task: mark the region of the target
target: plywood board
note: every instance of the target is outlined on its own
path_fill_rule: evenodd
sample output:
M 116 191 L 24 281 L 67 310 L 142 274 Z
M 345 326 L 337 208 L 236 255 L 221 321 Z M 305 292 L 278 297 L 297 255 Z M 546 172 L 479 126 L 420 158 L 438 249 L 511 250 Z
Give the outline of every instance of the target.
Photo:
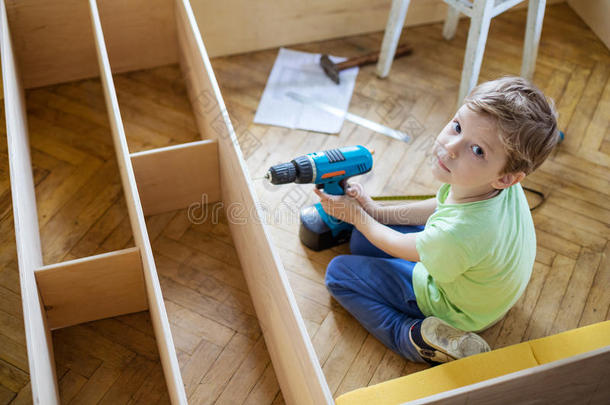
M 486 381 L 406 403 L 403 405 L 422 405 L 426 404 L 451 405 L 463 404 L 494 405 L 499 403 L 516 404 L 524 403 L 567 404 L 584 403 L 594 405 L 601 405 L 606 404 L 610 395 L 610 385 L 606 382 L 610 381 L 610 345 L 597 350 L 513 373 Z
M 144 215 L 152 215 L 189 207 L 198 206 L 219 201 L 220 195 L 218 151 L 217 142 L 212 140 L 205 140 L 130 154 Z
M 41 267 L 35 271 L 38 286 L 47 314 L 48 328 L 53 329 L 70 326 L 85 322 L 146 310 L 147 303 L 139 248 L 135 247 L 123 250 Z
M 256 2 L 249 0 L 208 1 L 204 0 L 191 0 L 195 15 L 211 56 L 218 56 L 360 34 L 385 30 L 391 2 L 387 0 L 333 0 L 322 2 L 305 2 L 294 0 Z M 7 0 L 7 10 L 15 38 L 15 52 L 23 70 L 23 82 L 25 89 L 97 76 L 97 68 L 91 29 L 87 19 L 88 10 L 85 3 L 78 0 Z M 107 32 L 107 45 L 110 58 L 113 62 L 112 71 L 116 73 L 153 67 L 178 62 L 176 32 L 172 0 L 141 0 L 119 1 L 102 1 L 99 6 L 103 29 Z M 406 18 L 406 26 L 410 26 L 442 21 L 446 14 L 446 4 L 441 0 L 412 0 Z M 548 0 L 550 4 L 565 0 Z
M 568 0 L 569 6 L 576 12 L 604 43 L 610 49 L 610 24 L 608 24 L 608 15 L 610 15 L 610 0 Z
M 15 31 L 14 37 L 15 51 L 20 64 L 24 87 L 28 88 L 98 76 L 99 71 L 96 59 L 96 51 L 92 34 L 87 3 L 80 0 L 6 0 L 9 20 Z M 107 34 L 108 52 L 113 63 L 113 72 L 121 72 L 168 64 L 177 62 L 177 46 L 172 4 L 170 0 L 131 0 L 127 1 L 100 1 L 100 13 L 104 30 Z
M 56 378 L 51 336 L 46 324 L 46 317 L 38 291 L 33 270 L 43 265 L 32 168 L 30 154 L 24 94 L 19 76 L 19 72 L 13 49 L 4 0 L 0 0 L 1 54 L 8 150 L 15 232 L 24 320 L 33 403 L 59 404 L 59 394 Z
M 284 400 L 289 404 L 332 404 L 333 400 L 307 332 L 282 265 L 263 223 L 263 218 L 233 129 L 209 60 L 188 1 L 176 0 L 176 12 L 179 44 L 181 52 L 181 64 L 186 77 L 190 96 L 195 108 L 195 115 L 201 132 L 218 140 L 222 192 L 224 201 L 231 204 L 232 209 L 226 211 L 233 238 L 240 261 L 281 389 Z
M 169 395 L 173 404 L 186 404 L 186 396 L 180 372 L 172 336 L 164 304 L 146 225 L 137 189 L 135 177 L 129 153 L 108 57 L 96 2 L 95 0 L 90 0 L 89 5 L 100 71 L 115 149 L 133 235 L 136 246 L 140 249 L 145 283 L 148 300 L 148 305 Z
M 212 57 L 311 42 L 334 38 L 341 38 L 366 33 L 384 31 L 392 2 L 388 0 L 337 0 L 321 1 L 277 0 L 267 1 L 233 0 L 220 1 L 190 0 L 210 57 Z M 447 13 L 447 5 L 441 0 L 411 0 L 405 22 L 406 27 L 443 21 Z M 549 4 L 560 2 L 565 0 L 548 0 Z M 526 2 L 516 7 L 528 7 Z M 378 48 L 381 49 L 381 35 Z M 416 53 L 418 44 L 414 44 Z

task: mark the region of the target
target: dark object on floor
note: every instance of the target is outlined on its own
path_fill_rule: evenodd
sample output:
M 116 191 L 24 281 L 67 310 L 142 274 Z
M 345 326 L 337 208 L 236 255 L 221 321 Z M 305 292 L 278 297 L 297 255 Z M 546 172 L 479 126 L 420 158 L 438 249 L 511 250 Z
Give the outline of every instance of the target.
M 379 60 L 379 52 L 349 59 L 343 62 L 335 64 L 330 59 L 327 54 L 323 54 L 320 59 L 320 64 L 327 76 L 337 84 L 340 84 L 339 72 L 346 69 L 358 66 L 362 66 L 375 63 Z M 399 58 L 397 57 L 408 55 L 412 53 L 412 47 L 408 43 L 397 48 L 393 59 Z

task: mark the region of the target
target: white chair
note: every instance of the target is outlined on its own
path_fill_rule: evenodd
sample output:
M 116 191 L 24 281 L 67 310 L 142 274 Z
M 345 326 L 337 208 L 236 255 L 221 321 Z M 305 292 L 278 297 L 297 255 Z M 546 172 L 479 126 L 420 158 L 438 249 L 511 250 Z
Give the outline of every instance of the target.
M 449 6 L 443 30 L 443 37 L 449 41 L 455 34 L 460 13 L 464 14 L 471 19 L 466 48 L 458 100 L 458 106 L 477 83 L 491 19 L 525 0 L 444 0 Z M 392 0 L 392 5 L 385 32 L 377 68 L 377 75 L 382 78 L 386 77 L 389 73 L 396 49 L 404 23 L 410 0 Z M 527 23 L 521 71 L 521 76 L 531 80 L 533 76 L 544 15 L 546 0 L 529 0 Z

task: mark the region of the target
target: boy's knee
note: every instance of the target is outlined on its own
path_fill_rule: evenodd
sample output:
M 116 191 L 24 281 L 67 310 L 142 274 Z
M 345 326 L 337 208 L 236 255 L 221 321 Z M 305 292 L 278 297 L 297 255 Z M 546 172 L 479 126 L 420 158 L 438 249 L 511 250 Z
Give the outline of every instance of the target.
M 349 270 L 349 266 L 348 262 L 352 256 L 348 255 L 339 255 L 331 260 L 327 267 L 325 279 L 325 283 L 328 289 L 331 290 L 336 287 L 340 287 L 342 285 L 342 281 L 348 278 L 353 278 L 348 275 Z

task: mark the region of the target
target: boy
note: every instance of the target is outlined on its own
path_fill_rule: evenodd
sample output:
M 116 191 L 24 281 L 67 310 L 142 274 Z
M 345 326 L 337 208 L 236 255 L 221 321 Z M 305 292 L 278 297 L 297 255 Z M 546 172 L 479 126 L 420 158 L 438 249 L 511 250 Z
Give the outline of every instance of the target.
M 326 213 L 355 225 L 350 244 L 352 255 L 337 256 L 327 267 L 326 284 L 333 296 L 375 336 L 391 349 L 412 361 L 436 364 L 490 350 L 486 342 L 474 332 L 484 330 L 502 318 L 523 293 L 529 280 L 535 258 L 536 240 L 532 218 L 520 181 L 545 160 L 559 140 L 555 111 L 540 90 L 524 79 L 517 77 L 506 77 L 477 86 L 454 116 L 437 137 L 432 150 L 434 161 L 432 169 L 435 178 L 443 182 L 435 199 L 397 206 L 380 206 L 364 193 L 360 184 L 348 185 L 346 196 L 330 196 L 316 189 Z

